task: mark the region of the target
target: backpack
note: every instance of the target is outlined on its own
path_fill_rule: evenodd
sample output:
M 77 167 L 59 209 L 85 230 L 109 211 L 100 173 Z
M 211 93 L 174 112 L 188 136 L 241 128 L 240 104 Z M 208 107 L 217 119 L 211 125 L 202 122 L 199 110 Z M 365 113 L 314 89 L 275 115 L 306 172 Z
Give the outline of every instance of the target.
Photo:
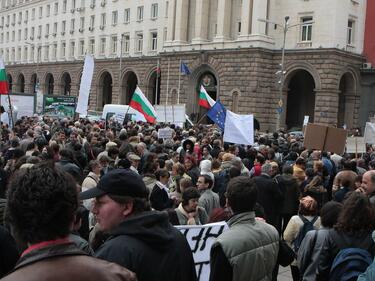
M 356 280 L 361 273 L 365 272 L 369 265 L 372 263 L 373 259 L 369 252 L 363 249 L 357 248 L 347 248 L 339 251 L 334 260 L 330 272 L 330 276 L 329 281 L 352 281 Z
M 312 231 L 310 230 L 315 230 L 314 224 L 318 218 L 318 216 L 316 216 L 310 221 L 303 216 L 301 215 L 299 215 L 300 219 L 303 221 L 303 225 L 301 226 L 297 236 L 293 242 L 294 249 L 296 253 L 297 253 L 304 238 L 307 232 Z

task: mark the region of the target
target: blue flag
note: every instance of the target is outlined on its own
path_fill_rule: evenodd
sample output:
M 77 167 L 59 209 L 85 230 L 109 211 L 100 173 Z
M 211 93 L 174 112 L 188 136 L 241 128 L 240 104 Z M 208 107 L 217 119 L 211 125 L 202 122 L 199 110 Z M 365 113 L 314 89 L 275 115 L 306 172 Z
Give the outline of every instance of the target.
M 219 101 L 216 101 L 216 102 L 210 109 L 207 113 L 207 116 L 224 131 L 225 122 L 226 118 L 226 109 L 223 104 Z
M 183 62 L 181 60 L 180 71 L 181 73 L 185 75 L 187 75 L 191 74 L 191 72 L 187 65 Z

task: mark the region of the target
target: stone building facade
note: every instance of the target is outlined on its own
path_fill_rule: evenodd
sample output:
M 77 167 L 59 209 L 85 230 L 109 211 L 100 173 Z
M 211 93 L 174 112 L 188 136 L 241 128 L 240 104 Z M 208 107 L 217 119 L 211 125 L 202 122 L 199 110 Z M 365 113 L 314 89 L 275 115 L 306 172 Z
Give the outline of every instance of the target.
M 176 0 L 160 1 L 125 1 L 121 11 L 129 5 L 132 12 L 142 4 L 150 8 L 154 2 L 160 6 L 159 18 L 147 23 L 135 25 L 130 30 L 124 27 L 107 27 L 110 34 L 116 33 L 123 48 L 123 35 L 143 28 L 143 34 L 151 34 L 152 23 L 159 25 L 157 52 L 151 52 L 148 44 L 144 44 L 142 53 L 133 52 L 123 53 L 121 48 L 114 54 L 107 50 L 105 56 L 95 53 L 95 68 L 89 103 L 90 109 L 99 110 L 107 103 L 128 103 L 136 85 L 140 87 L 152 103 L 174 104 L 178 102 L 186 104 L 187 113 L 197 120 L 206 112 L 198 106 L 198 89 L 203 83 L 211 97 L 221 100 L 228 109 L 238 113 L 253 113 L 260 122 L 262 130 L 274 130 L 278 121 L 283 128 L 301 127 L 305 115 L 309 115 L 312 122 L 351 127 L 359 126 L 361 91 L 360 68 L 363 62 L 362 49 L 365 0 L 330 1 L 330 11 L 341 15 L 335 21 L 335 17 L 326 17 L 325 1 L 311 1 L 289 0 L 281 3 L 275 0 L 198 0 L 192 1 Z M 14 92 L 34 93 L 37 76 L 43 93 L 62 95 L 77 95 L 83 66 L 82 56 L 74 59 L 58 59 L 42 62 L 8 61 L 7 69 Z M 284 88 L 280 91 L 276 73 L 280 70 L 282 39 L 281 27 L 286 13 L 291 17 L 290 30 L 286 34 Z M 180 75 L 179 70 L 181 60 L 191 69 L 191 75 Z M 122 1 L 108 1 L 108 15 Z M 28 1 L 34 5 L 44 5 L 54 1 Z M 0 43 L 0 52 L 13 47 Z M 280 24 L 266 23 L 258 20 L 267 18 Z M 102 33 L 94 35 L 98 42 L 105 37 Z M 355 37 L 348 38 L 349 30 L 355 32 Z M 130 45 L 138 44 L 135 36 Z M 281 94 L 283 101 L 280 108 L 279 99 Z M 84 34 L 85 42 L 91 37 Z M 160 75 L 156 73 L 159 64 Z M 3 7 L 1 15 L 5 13 Z

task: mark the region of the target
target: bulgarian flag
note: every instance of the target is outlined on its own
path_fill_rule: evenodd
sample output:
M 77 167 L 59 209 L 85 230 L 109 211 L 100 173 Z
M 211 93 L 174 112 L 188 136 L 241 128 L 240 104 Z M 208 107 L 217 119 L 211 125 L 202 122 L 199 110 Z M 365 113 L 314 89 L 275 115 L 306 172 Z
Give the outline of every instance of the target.
M 4 59 L 0 58 L 0 94 L 8 94 L 8 84 L 7 77 L 3 60 Z
M 201 85 L 199 97 L 199 105 L 208 109 L 209 109 L 216 103 L 209 95 L 206 91 L 204 87 Z
M 156 121 L 156 112 L 151 104 L 142 92 L 138 85 L 134 93 L 131 100 L 129 106 L 143 114 L 148 123 L 155 123 Z

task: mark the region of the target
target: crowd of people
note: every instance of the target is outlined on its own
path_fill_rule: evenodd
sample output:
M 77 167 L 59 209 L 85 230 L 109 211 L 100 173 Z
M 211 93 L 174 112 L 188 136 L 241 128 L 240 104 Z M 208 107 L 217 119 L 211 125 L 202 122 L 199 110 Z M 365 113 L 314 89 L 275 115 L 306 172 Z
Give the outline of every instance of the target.
M 374 270 L 375 244 L 371 233 L 375 230 L 375 151 L 370 145 L 360 158 L 347 154 L 340 155 L 323 151 L 304 149 L 302 136 L 281 132 L 256 134 L 254 146 L 223 143 L 221 130 L 212 125 L 198 125 L 186 130 L 169 124 L 173 137 L 169 139 L 158 139 L 158 130 L 168 125 L 129 122 L 121 126 L 114 122 L 91 121 L 87 119 L 70 120 L 36 116 L 20 118 L 11 129 L 2 123 L 1 139 L 0 186 L 0 276 L 7 280 L 23 280 L 25 275 L 30 280 L 40 280 L 41 275 L 56 280 L 92 280 L 87 276 L 95 274 L 97 280 L 196 280 L 197 276 L 192 253 L 185 237 L 174 225 L 201 225 L 225 220 L 230 228 L 218 237 L 211 248 L 210 280 L 277 280 L 281 255 L 285 255 L 285 246 L 294 253 L 290 264 L 293 280 L 358 280 L 370 280 Z

